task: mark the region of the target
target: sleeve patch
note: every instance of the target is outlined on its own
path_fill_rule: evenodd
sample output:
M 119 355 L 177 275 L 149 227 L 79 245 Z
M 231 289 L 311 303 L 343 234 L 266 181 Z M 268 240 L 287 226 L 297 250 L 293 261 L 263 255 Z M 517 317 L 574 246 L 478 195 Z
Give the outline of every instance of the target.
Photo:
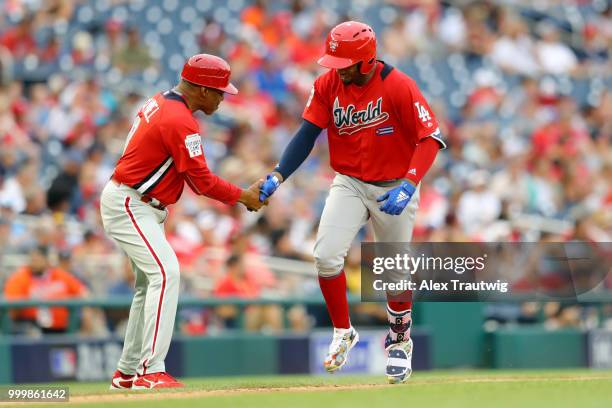
M 201 136 L 198 134 L 190 134 L 185 139 L 185 145 L 189 153 L 189 157 L 192 158 L 203 154 L 202 149 Z
M 447 148 L 447 146 L 445 142 L 442 138 L 440 129 L 439 128 L 435 128 L 437 129 L 430 135 L 427 137 L 430 137 L 434 139 L 439 142 L 440 145 L 442 150 Z

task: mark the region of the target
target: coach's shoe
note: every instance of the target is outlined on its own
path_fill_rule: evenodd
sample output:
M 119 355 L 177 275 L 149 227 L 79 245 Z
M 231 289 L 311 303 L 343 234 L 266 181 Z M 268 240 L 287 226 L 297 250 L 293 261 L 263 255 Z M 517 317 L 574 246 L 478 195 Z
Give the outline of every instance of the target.
M 342 329 L 334 328 L 334 333 L 332 342 L 329 347 L 328 353 L 324 361 L 324 366 L 327 371 L 331 373 L 336 371 L 342 367 L 347 361 L 349 351 L 356 345 L 359 340 L 359 336 L 356 330 L 352 327 L 348 329 Z
M 132 389 L 133 383 L 136 379 L 136 375 L 125 374 L 118 370 L 116 370 L 113 376 L 109 390 L 113 390 Z
M 184 384 L 178 381 L 166 372 L 158 372 L 140 376 L 135 380 L 133 384 L 132 389 L 137 390 L 141 390 L 155 388 L 177 388 L 184 387 Z
M 412 374 L 412 368 L 411 364 L 413 347 L 413 342 L 409 337 L 407 341 L 393 342 L 388 334 L 385 343 L 385 348 L 388 353 L 386 372 L 387 379 L 390 384 L 405 383 Z

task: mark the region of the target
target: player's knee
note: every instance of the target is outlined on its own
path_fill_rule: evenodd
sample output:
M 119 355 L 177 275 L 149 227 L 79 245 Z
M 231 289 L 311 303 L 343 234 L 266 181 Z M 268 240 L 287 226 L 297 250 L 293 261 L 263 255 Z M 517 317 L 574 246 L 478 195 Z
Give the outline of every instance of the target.
M 148 277 L 149 284 L 148 285 L 148 289 L 165 286 L 167 291 L 168 289 L 172 290 L 178 287 L 180 279 L 180 274 L 178 261 L 173 262 L 171 261 L 164 261 L 162 267 L 159 269 L 159 273 L 149 274 Z
M 344 256 L 335 249 L 325 245 L 316 245 L 314 252 L 315 265 L 319 276 L 326 277 L 334 276 L 341 272 L 343 266 Z
M 167 284 L 178 287 L 180 279 L 180 270 L 178 260 L 174 259 L 173 262 L 169 262 L 166 266 L 166 276 Z

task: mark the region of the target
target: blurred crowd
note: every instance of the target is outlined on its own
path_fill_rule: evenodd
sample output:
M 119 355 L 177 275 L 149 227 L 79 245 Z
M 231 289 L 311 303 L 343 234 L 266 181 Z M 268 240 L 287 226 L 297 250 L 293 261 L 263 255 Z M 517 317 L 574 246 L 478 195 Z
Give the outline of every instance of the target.
M 341 20 L 356 19 L 373 25 L 378 37 L 379 57 L 413 76 L 429 100 L 448 144 L 423 182 L 414 239 L 420 241 L 610 241 L 612 230 L 612 62 L 612 7 L 609 0 L 477 1 L 401 0 L 345 2 L 316 0 L 197 2 L 125 0 L 93 1 L 81 0 L 5 0 L 0 8 L 0 284 L 38 248 L 45 247 L 95 295 L 130 294 L 132 274 L 115 247 L 103 234 L 98 209 L 100 192 L 111 175 L 138 107 L 153 93 L 171 88 L 186 57 L 201 51 L 228 59 L 240 94 L 226 97 L 215 117 L 198 116 L 207 160 L 214 172 L 244 188 L 271 170 L 301 121 L 301 113 L 314 78 L 323 71 L 315 62 L 322 52 L 327 31 Z M 317 294 L 315 282 L 301 274 L 280 274 L 270 266 L 269 257 L 310 262 L 318 220 L 334 173 L 330 168 L 325 135 L 321 135 L 309 159 L 277 192 L 266 209 L 255 214 L 186 192 L 179 203 L 171 207 L 165 229 L 181 263 L 183 292 L 197 297 L 234 296 L 246 298 Z M 292 310 L 294 323 L 283 322 L 278 310 L 263 308 L 249 312 L 254 326 L 277 328 L 284 324 L 309 325 L 305 310 Z M 185 330 L 203 331 L 212 318 L 230 326 L 236 310 L 217 310 L 212 316 L 186 311 L 183 319 Z M 371 230 L 364 228 L 358 240 L 372 240 Z

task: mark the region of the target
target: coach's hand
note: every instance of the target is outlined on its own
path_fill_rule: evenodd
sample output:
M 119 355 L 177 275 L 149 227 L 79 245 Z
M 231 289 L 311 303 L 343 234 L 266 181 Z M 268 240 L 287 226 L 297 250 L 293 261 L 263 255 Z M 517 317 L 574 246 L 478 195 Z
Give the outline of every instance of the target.
M 404 181 L 401 185 L 390 190 L 377 198 L 377 202 L 387 201 L 379 208 L 382 212 L 392 215 L 400 215 L 416 191 L 416 187 L 412 184 L 410 182 Z
M 259 195 L 259 201 L 263 202 L 267 199 L 276 191 L 280 184 L 284 180 L 281 174 L 277 172 L 274 172 L 267 175 L 266 179 L 263 183 L 260 188 Z
M 259 198 L 259 191 L 262 186 L 264 182 L 262 178 L 256 182 L 252 184 L 249 188 L 242 191 L 240 197 L 238 201 L 245 205 L 249 211 L 257 211 L 263 206 L 268 205 L 268 200 L 260 201 Z

